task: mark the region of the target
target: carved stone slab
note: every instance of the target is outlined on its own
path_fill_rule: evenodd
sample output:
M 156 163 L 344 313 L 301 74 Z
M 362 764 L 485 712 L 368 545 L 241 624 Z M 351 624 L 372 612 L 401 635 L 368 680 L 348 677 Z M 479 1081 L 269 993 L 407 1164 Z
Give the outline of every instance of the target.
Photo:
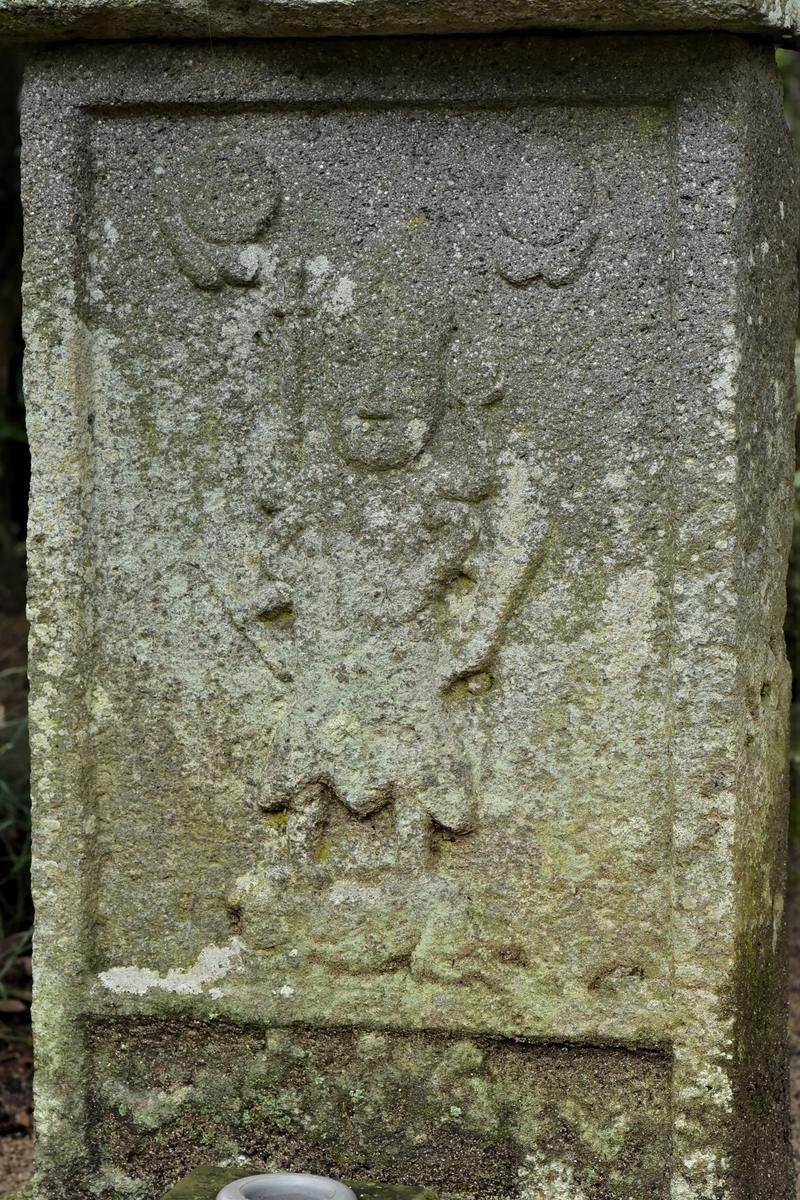
M 36 824 L 38 1122 L 46 1196 L 154 1196 L 199 1163 L 237 1161 L 533 1200 L 724 1195 L 729 1177 L 771 1171 L 770 1196 L 789 1196 L 780 1016 L 784 731 L 788 686 L 780 629 L 791 500 L 794 166 L 770 52 L 723 37 L 635 40 L 500 40 L 83 48 L 34 58 L 24 98 L 28 384 L 34 464 L 31 537 Z
M 800 3 L 796 0 L 651 0 L 646 5 L 637 0 L 455 0 L 252 0 L 246 4 L 236 0 L 0 0 L 0 40 L 7 44 L 91 38 L 157 37 L 162 38 L 217 38 L 490 32 L 531 29 L 592 32 L 706 31 L 712 34 L 733 32 L 792 42 L 800 29 Z

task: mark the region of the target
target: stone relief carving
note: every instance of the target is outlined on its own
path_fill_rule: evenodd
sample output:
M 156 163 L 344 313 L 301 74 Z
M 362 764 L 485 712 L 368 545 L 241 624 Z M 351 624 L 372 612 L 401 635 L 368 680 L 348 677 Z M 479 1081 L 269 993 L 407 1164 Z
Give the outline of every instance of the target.
M 297 697 L 276 740 L 265 777 L 263 804 L 286 804 L 310 781 L 323 779 L 355 812 L 368 813 L 391 798 L 402 808 L 409 801 L 449 829 L 467 828 L 474 802 L 460 753 L 454 758 L 444 699 L 459 683 L 476 690 L 488 685 L 493 655 L 547 532 L 523 460 L 490 445 L 482 418 L 448 396 L 446 359 L 454 327 L 446 290 L 411 238 L 369 246 L 344 274 L 322 257 L 309 262 L 302 291 L 306 322 L 302 345 L 302 411 L 288 440 L 291 419 L 282 421 L 270 453 L 261 451 L 260 499 L 272 527 L 263 553 L 277 611 L 294 626 L 291 672 Z M 328 634 L 336 639 L 331 663 L 319 651 Z M 420 840 L 410 813 L 404 823 L 413 845 Z M 391 747 L 377 729 L 391 728 L 398 744 Z M 356 726 L 374 733 L 365 739 L 351 732 Z
M 245 155 L 236 139 L 221 137 L 188 160 L 177 180 L 169 178 L 162 190 L 159 215 L 161 230 L 181 270 L 197 288 L 219 291 L 226 285 L 244 287 L 258 283 L 261 261 L 255 248 L 278 211 L 280 194 L 275 174 L 268 159 L 254 160 L 252 154 Z
M 230 903 L 269 935 L 270 945 L 313 945 L 314 960 L 353 972 L 407 968 L 417 977 L 456 978 L 475 971 L 481 943 L 467 897 L 436 869 L 440 841 L 460 838 L 476 827 L 478 800 L 473 758 L 461 731 L 463 707 L 492 688 L 494 659 L 507 624 L 541 556 L 548 529 L 524 456 L 503 441 L 489 412 L 499 397 L 490 391 L 486 408 L 453 395 L 449 368 L 455 328 L 445 279 L 438 277 L 422 233 L 372 239 L 340 267 L 321 254 L 306 262 L 297 285 L 295 319 L 300 332 L 296 392 L 286 395 L 284 411 L 266 420 L 250 460 L 267 526 L 262 556 L 266 584 L 253 603 L 250 619 L 273 631 L 269 657 L 280 679 L 290 682 L 286 709 L 267 756 L 257 805 L 280 824 L 279 854 L 265 869 L 240 881 Z
M 494 662 L 505 632 L 543 553 L 549 527 L 526 456 L 496 418 L 504 399 L 502 374 L 484 362 L 478 387 L 464 382 L 476 374 L 448 283 L 423 225 L 411 223 L 362 238 L 344 255 L 317 253 L 269 273 L 271 340 L 282 362 L 282 389 L 263 417 L 249 453 L 249 472 L 265 524 L 259 572 L 206 562 L 203 572 L 235 623 L 256 646 L 285 691 L 282 716 L 269 749 L 256 802 L 271 830 L 263 867 L 238 880 L 228 900 L 250 943 L 303 956 L 351 973 L 407 968 L 416 978 L 480 978 L 485 958 L 521 966 L 517 950 L 475 918 L 469 900 L 438 867 L 439 847 L 469 834 L 478 819 L 476 752 L 464 738 L 464 709 L 495 687 Z M 277 212 L 279 191 L 266 163 L 240 170 L 234 147 L 218 142 L 206 176 L 195 166 L 162 224 L 182 269 L 199 288 L 260 282 L 243 248 L 263 237 Z M 532 147 L 504 183 L 497 265 L 506 281 L 522 287 L 539 278 L 560 287 L 581 273 L 596 238 L 591 175 L 576 150 L 556 188 L 542 168 L 552 150 Z

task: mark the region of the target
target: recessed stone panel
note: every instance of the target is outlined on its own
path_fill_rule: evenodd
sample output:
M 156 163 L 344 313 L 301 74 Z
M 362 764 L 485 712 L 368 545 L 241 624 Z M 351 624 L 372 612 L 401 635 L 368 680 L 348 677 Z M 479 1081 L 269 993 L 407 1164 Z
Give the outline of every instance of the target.
M 102 986 L 113 995 L 139 991 L 139 971 L 183 969 L 209 946 L 232 949 L 248 969 L 219 976 L 216 999 L 313 1020 L 357 996 L 366 1013 L 482 1026 L 490 994 L 492 1027 L 547 1033 L 623 1026 L 629 1035 L 655 1039 L 669 990 L 669 817 L 666 715 L 670 550 L 663 494 L 668 442 L 673 129 L 666 106 L 421 107 L 398 104 L 209 115 L 98 114 L 89 124 L 95 217 L 87 230 L 86 321 L 92 332 L 93 531 L 97 570 L 93 710 L 97 802 L 94 948 Z M 153 878 L 154 838 L 165 867 Z

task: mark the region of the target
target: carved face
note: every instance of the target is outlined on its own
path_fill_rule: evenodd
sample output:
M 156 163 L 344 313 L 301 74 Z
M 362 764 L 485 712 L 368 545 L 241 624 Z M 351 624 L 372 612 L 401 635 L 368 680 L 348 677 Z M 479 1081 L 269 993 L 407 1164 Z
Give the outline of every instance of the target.
M 320 357 L 313 370 L 328 427 L 337 452 L 349 463 L 376 470 L 404 467 L 416 458 L 430 440 L 443 409 L 443 354 L 448 323 L 434 306 L 421 303 L 416 311 L 408 299 L 399 302 L 385 286 L 361 297 L 353 287 L 352 311 L 328 322 L 315 346 Z

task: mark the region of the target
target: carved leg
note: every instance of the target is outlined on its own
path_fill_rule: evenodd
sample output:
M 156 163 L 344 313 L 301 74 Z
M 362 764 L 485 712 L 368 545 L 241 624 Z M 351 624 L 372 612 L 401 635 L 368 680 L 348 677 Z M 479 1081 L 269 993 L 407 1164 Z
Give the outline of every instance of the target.
M 321 831 L 326 823 L 330 801 L 330 789 L 325 783 L 314 782 L 304 785 L 293 798 L 287 822 L 287 837 L 289 858 L 292 867 L 304 873 L 313 873 L 317 867 L 317 853 Z
M 404 795 L 396 799 L 394 808 L 397 843 L 397 866 L 402 871 L 418 872 L 425 869 L 429 854 L 430 830 L 430 819 L 415 797 Z
M 420 791 L 419 802 L 426 813 L 441 826 L 455 833 L 466 833 L 474 827 L 476 818 L 476 802 L 469 763 L 443 760 L 439 763 L 435 778 Z

